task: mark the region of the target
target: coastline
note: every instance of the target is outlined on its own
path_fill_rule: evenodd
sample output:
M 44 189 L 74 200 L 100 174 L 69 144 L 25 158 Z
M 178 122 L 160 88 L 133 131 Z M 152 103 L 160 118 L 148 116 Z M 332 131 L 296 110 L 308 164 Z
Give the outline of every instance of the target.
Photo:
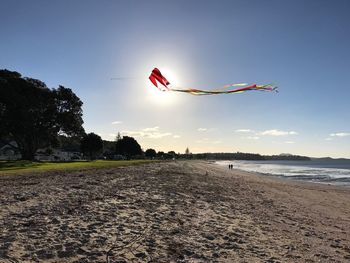
M 293 178 L 286 176 L 278 175 L 274 175 L 266 173 L 262 173 L 254 171 L 247 171 L 240 169 L 233 168 L 232 171 L 233 171 L 237 174 L 242 174 L 250 176 L 256 176 L 275 181 L 282 182 L 280 183 L 287 182 L 291 184 L 291 186 L 296 183 L 296 186 L 301 185 L 303 185 L 316 186 L 316 185 L 333 187 L 336 189 L 342 189 L 340 188 L 348 189 L 350 192 L 350 185 L 348 184 L 339 184 L 319 181 L 315 181 L 300 179 Z
M 343 187 L 277 179 L 238 170 L 229 170 L 212 163 L 201 161 L 178 161 L 115 168 L 95 169 L 79 171 L 60 171 L 43 174 L 1 176 L 0 181 L 0 225 L 2 231 L 0 241 L 0 260 L 27 262 L 39 261 L 52 262 L 125 262 L 133 260 L 137 262 L 343 262 L 350 260 L 350 189 Z
M 239 171 L 255 173 L 265 177 L 273 178 L 291 181 L 312 183 L 345 187 L 350 187 L 350 162 L 337 166 L 333 163 L 323 163 L 310 161 L 306 163 L 302 161 L 279 160 L 277 161 L 260 161 L 238 160 L 230 161 L 215 161 L 215 163 L 226 168 L 229 164 L 233 164 L 233 169 Z

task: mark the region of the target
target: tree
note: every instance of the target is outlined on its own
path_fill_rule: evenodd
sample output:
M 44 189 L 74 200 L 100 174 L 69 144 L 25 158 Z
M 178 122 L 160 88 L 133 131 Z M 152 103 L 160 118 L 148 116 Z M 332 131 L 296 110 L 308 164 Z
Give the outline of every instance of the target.
M 80 136 L 84 133 L 82 115 L 82 102 L 70 89 L 60 86 L 56 89 L 49 89 L 44 82 L 34 79 L 22 77 L 20 73 L 6 70 L 0 70 L 0 137 L 4 138 L 8 141 L 15 141 L 23 159 L 34 160 L 35 152 L 40 148 L 58 145 L 57 135 L 76 136 Z
M 118 141 L 122 139 L 121 134 L 120 136 L 120 132 L 118 132 L 116 137 L 115 141 Z
M 128 158 L 128 159 L 134 156 L 143 154 L 142 153 L 142 151 L 141 147 L 136 140 L 132 137 L 127 136 L 123 136 L 123 138 L 117 141 L 116 142 L 116 154 L 119 154 L 124 156 Z
M 155 158 L 157 154 L 155 150 L 150 148 L 151 149 L 147 149 L 145 152 L 145 156 L 149 158 Z
M 176 157 L 176 155 L 175 151 L 168 151 L 168 154 L 172 156 L 172 157 Z
M 175 151 L 168 151 L 167 155 L 168 153 L 168 157 L 169 155 L 171 159 L 178 158 L 177 153 L 176 155 Z
M 97 156 L 102 152 L 103 148 L 103 142 L 100 136 L 96 134 L 92 133 L 89 133 L 82 138 L 81 143 L 81 150 L 85 156 L 88 156 L 90 160 L 96 159 Z
M 165 152 L 161 151 L 158 151 L 157 156 L 159 158 L 164 159 Z
M 71 152 L 79 152 L 81 147 L 81 137 L 77 136 L 71 136 L 59 135 L 58 138 L 59 144 L 59 148 L 64 151 Z
M 104 157 L 106 157 L 108 159 L 113 159 L 113 157 L 115 154 L 115 149 L 116 141 L 109 141 L 103 140 L 103 153 Z
M 184 157 L 187 159 L 192 159 L 193 157 L 188 147 L 187 147 L 185 151 L 185 153 Z

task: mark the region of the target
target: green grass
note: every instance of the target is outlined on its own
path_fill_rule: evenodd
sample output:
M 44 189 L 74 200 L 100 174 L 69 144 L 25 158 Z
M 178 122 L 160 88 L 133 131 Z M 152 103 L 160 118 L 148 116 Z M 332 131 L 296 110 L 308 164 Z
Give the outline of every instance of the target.
M 154 162 L 149 160 L 132 160 L 128 161 L 122 160 L 115 161 L 115 160 L 99 160 L 95 161 L 82 161 L 60 162 L 42 162 L 20 161 L 0 161 L 0 175 L 7 174 L 27 173 L 34 172 L 43 172 L 57 170 L 70 170 L 81 169 L 94 168 L 113 167 L 140 164 Z

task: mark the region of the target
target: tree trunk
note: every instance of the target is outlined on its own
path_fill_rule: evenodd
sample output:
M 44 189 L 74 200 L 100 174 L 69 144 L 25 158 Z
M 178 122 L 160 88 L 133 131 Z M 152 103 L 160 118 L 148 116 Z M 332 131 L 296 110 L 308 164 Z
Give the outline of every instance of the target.
M 29 149 L 24 149 L 20 151 L 21 153 L 21 157 L 22 155 L 21 159 L 24 160 L 34 161 L 35 159 L 35 152 L 37 151 L 33 151 Z
M 19 150 L 21 154 L 21 159 L 24 160 L 34 161 L 35 159 L 35 154 L 37 150 L 36 146 L 35 148 L 32 142 L 29 143 L 25 142 L 22 141 L 22 142 L 18 144 L 20 145 Z

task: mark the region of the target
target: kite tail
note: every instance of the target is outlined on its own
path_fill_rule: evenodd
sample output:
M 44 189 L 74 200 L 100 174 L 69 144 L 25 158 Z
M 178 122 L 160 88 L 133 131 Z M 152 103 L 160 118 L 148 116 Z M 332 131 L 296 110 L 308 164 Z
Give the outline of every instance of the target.
M 240 93 L 252 90 L 276 92 L 278 92 L 277 87 L 272 84 L 261 85 L 251 84 L 253 85 L 248 85 L 244 83 L 239 83 L 241 84 L 233 84 L 227 85 L 221 88 L 222 89 L 208 90 L 202 90 L 190 88 L 173 87 L 175 88 L 170 87 L 169 90 L 170 91 L 188 93 L 194 95 L 202 96 L 203 95 L 210 95 L 225 94 L 236 93 Z M 245 87 L 233 89 L 228 89 L 232 87 L 237 87 L 235 86 L 245 86 Z

